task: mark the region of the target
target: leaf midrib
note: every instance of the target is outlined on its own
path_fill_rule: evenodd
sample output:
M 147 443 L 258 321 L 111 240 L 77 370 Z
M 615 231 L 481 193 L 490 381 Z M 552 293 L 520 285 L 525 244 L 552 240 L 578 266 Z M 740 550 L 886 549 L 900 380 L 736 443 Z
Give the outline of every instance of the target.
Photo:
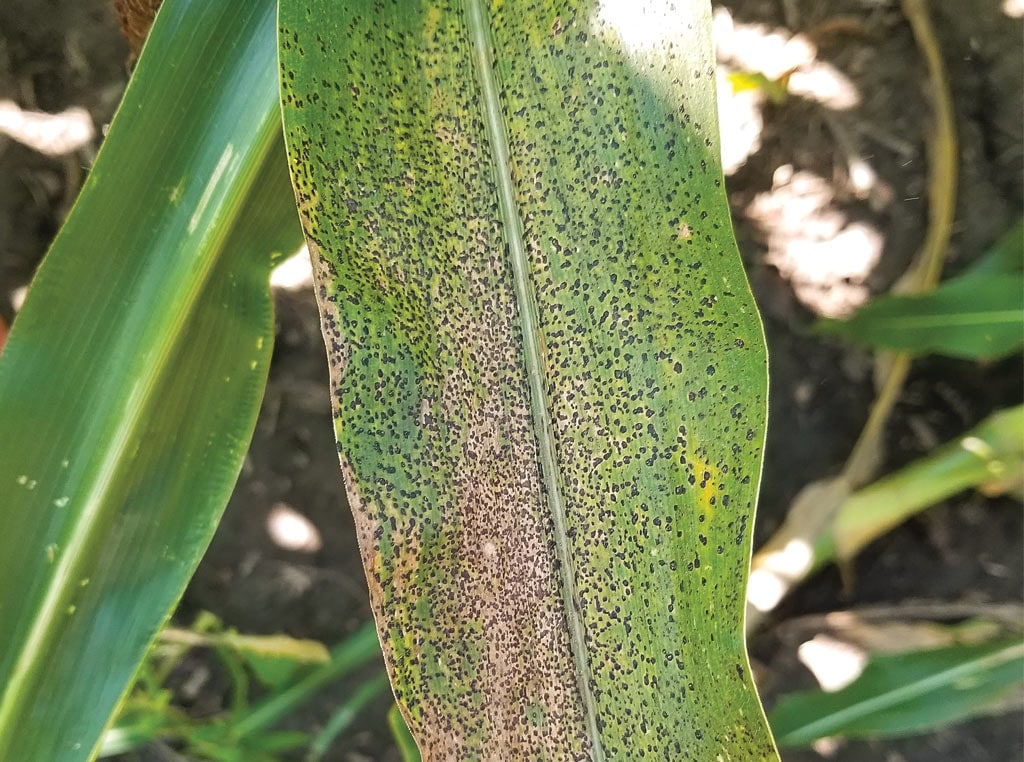
M 584 718 L 591 744 L 593 762 L 604 762 L 605 756 L 600 742 L 596 701 L 590 686 L 590 668 L 585 639 L 585 628 L 576 602 L 573 561 L 569 548 L 565 505 L 559 480 L 554 441 L 544 380 L 542 354 L 539 341 L 539 314 L 529 274 L 522 222 L 512 182 L 508 140 L 491 52 L 493 48 L 490 26 L 481 0 L 466 0 L 467 24 L 473 50 L 473 62 L 479 84 L 485 127 L 491 151 L 501 217 L 513 273 L 515 294 L 523 339 L 523 354 L 526 368 L 534 432 L 536 437 L 546 499 L 553 518 L 555 546 L 559 561 L 560 585 L 571 648 L 576 665 L 578 687 L 582 698 Z
M 929 329 L 992 325 L 992 326 L 1020 324 L 1022 317 L 1021 312 L 1014 310 L 992 310 L 955 314 L 945 314 L 939 313 L 916 315 L 907 315 L 891 318 L 890 328 Z

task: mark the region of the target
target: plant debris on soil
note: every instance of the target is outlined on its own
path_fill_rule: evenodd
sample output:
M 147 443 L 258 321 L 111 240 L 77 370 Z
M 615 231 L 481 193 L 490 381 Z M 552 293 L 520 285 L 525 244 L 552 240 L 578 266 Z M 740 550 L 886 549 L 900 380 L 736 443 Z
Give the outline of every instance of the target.
M 870 354 L 809 330 L 817 315 L 843 315 L 892 286 L 923 242 L 928 221 L 928 137 L 932 121 L 925 67 L 896 0 L 731 0 L 715 4 L 725 158 L 738 240 L 765 323 L 771 362 L 771 411 L 756 539 L 760 544 L 779 526 L 792 499 L 805 484 L 838 472 L 861 430 L 874 396 Z M 328 393 L 328 376 L 313 294 L 300 280 L 277 290 L 277 337 L 270 378 L 254 440 L 223 522 L 181 604 L 177 620 L 187 625 L 200 610 L 209 610 L 242 633 L 284 633 L 336 644 L 370 617 L 360 557 L 337 463 Z M 109 0 L 6 0 L 0 7 L 0 331 L 13 320 L 31 276 L 74 199 L 127 81 L 129 54 Z M 917 601 L 939 609 L 1021 602 L 1024 585 L 1024 518 L 1016 501 L 968 493 L 927 511 L 873 544 L 856 559 L 845 580 L 831 567 L 802 585 L 771 614 L 749 644 L 759 684 L 769 706 L 779 694 L 814 685 L 794 656 L 800 637 L 788 622 L 807 615 Z M 1011 16 L 1015 5 L 994 0 L 934 0 L 930 5 L 955 99 L 960 145 L 958 207 L 946 275 L 962 270 L 1018 220 L 1024 207 L 1022 135 L 1022 21 Z M 1021 402 L 1021 357 L 990 365 L 933 358 L 917 361 L 888 426 L 882 473 L 889 472 L 966 430 L 994 410 Z M 1024 756 L 1024 730 L 1018 714 L 983 719 L 903 741 L 845 743 L 833 748 L 785 754 L 786 760 L 860 760 L 999 762 Z M 95 134 L 49 156 L 8 136 L 4 114 L 39 111 L 57 115 L 77 107 L 89 115 Z M 391 700 L 380 699 L 331 753 L 328 760 L 398 760 L 384 717 Z M 212 668 L 178 700 L 199 716 L 214 715 L 228 700 L 228 682 Z M 267 527 L 271 516 L 298 513 L 315 529 L 309 541 L 284 548 Z M 290 721 L 292 728 L 311 730 L 323 724 L 347 687 L 334 687 Z M 134 759 L 171 759 L 154 750 Z

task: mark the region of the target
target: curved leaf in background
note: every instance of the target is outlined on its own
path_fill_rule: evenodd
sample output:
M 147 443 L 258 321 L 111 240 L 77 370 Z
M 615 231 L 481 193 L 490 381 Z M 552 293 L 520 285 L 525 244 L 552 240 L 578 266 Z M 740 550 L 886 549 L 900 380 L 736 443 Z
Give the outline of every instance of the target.
M 980 274 L 1019 273 L 1024 272 L 1024 218 L 1022 218 L 993 244 L 980 259 L 975 262 L 966 270 L 964 274 Z
M 1019 351 L 1024 345 L 1024 221 L 1020 221 L 997 241 L 986 254 L 963 273 L 922 294 L 888 294 L 875 298 L 846 320 L 822 320 L 817 324 L 820 330 L 875 347 L 905 351 L 918 356 L 932 352 L 962 359 L 997 359 Z
M 332 373 L 337 437 L 377 621 L 397 698 L 425 759 L 777 759 L 749 672 L 742 636 L 743 601 L 765 424 L 766 362 L 762 332 L 733 239 L 718 153 L 709 3 L 699 0 L 672 4 L 613 0 L 417 2 L 287 0 L 281 3 L 282 98 L 293 181 L 317 268 L 318 293 Z
M 275 2 L 271 0 L 167 0 L 103 148 L 75 207 L 32 285 L 0 362 L 0 559 L 0 760 L 87 760 L 152 638 L 174 605 L 208 543 L 234 484 L 254 425 L 265 382 L 273 333 L 268 277 L 273 252 L 287 251 L 300 241 L 280 138 L 275 59 Z
M 781 746 L 805 746 L 822 737 L 876 738 L 905 736 L 947 726 L 957 721 L 991 712 L 998 712 L 1019 703 L 1024 671 L 1024 643 L 1017 637 L 978 644 L 960 644 L 944 648 L 873 657 L 855 682 L 836 692 L 809 691 L 784 697 L 771 713 L 771 725 Z
M 965 489 L 977 488 L 985 494 L 1020 493 L 1024 488 L 1024 404 L 996 411 L 960 437 L 933 450 L 923 457 L 861 489 L 849 496 L 840 507 L 829 530 L 817 537 L 812 545 L 811 569 L 830 561 L 849 561 L 867 545 L 917 513 Z
M 942 283 L 935 290 L 919 295 L 885 295 L 874 299 L 847 320 L 823 320 L 819 324 L 820 329 L 874 347 L 911 352 L 916 355 L 935 353 L 963 359 L 998 359 L 1019 351 L 1024 345 L 1024 277 L 1019 273 L 968 274 Z

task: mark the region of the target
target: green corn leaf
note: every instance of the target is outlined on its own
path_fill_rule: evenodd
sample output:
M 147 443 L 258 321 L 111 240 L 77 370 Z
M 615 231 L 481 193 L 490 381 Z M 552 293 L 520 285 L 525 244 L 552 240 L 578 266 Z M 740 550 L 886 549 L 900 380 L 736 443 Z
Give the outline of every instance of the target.
M 990 495 L 1021 489 L 1024 485 L 1024 405 L 997 411 L 955 440 L 932 450 L 924 457 L 850 495 L 837 510 L 831 528 L 814 541 L 813 569 L 828 561 L 849 561 L 868 544 L 925 509 L 966 489 L 977 488 Z
M 743 599 L 765 425 L 766 365 L 763 335 L 734 243 L 718 153 L 709 3 L 638 3 L 613 0 L 414 2 L 283 0 L 279 36 L 286 137 L 298 202 L 317 270 L 319 299 L 332 374 L 337 437 L 377 621 L 395 693 L 425 759 L 777 759 L 750 676 L 742 635 Z
M 0 553 L 6 572 L 0 576 L 0 760 L 87 760 L 153 637 L 178 598 L 210 539 L 239 471 L 264 389 L 273 333 L 268 277 L 274 252 L 287 252 L 301 243 L 280 136 L 275 55 L 276 4 L 271 0 L 167 0 L 86 186 L 32 285 L 0 362 Z
M 1024 269 L 1024 219 L 1021 219 L 1009 230 L 987 251 L 985 255 L 972 265 L 964 274 L 978 274 L 1021 273 Z
M 858 679 L 842 690 L 832 693 L 813 691 L 784 697 L 770 714 L 772 727 L 781 746 L 805 746 L 822 737 L 874 738 L 904 736 L 942 727 L 1006 707 L 1008 700 L 1024 692 L 1024 644 L 1019 639 L 964 645 L 872 658 Z
M 916 355 L 935 353 L 966 359 L 996 359 L 1020 350 L 1024 343 L 1024 276 L 1017 274 L 975 274 L 950 280 L 933 291 L 921 296 L 885 296 L 875 299 L 846 321 L 824 320 L 818 326 L 825 332 L 840 335 L 871 346 L 910 352 Z
M 421 757 L 415 742 L 408 728 L 404 718 L 396 703 L 388 709 L 387 720 L 394 742 L 401 756 L 402 762 L 421 762 Z
M 306 762 L 318 762 L 322 760 L 336 740 L 350 728 L 370 703 L 389 690 L 387 675 L 381 671 L 370 679 L 364 680 L 360 686 L 354 689 L 348 699 L 335 709 L 319 734 L 310 742 Z
M 915 296 L 889 295 L 876 298 L 847 320 L 823 320 L 818 323 L 819 330 L 874 347 L 909 352 L 916 355 L 935 353 L 963 359 L 997 359 L 1018 351 L 1024 346 L 1024 222 L 1020 222 L 1005 234 L 982 259 L 962 275 L 944 282 L 931 292 Z
M 294 638 L 286 635 L 244 635 L 232 630 L 204 633 L 178 628 L 168 627 L 161 631 L 159 638 L 162 643 L 171 643 L 194 647 L 224 648 L 237 652 L 247 658 L 257 658 L 274 659 L 296 663 L 323 663 L 330 659 L 328 648 L 318 641 Z

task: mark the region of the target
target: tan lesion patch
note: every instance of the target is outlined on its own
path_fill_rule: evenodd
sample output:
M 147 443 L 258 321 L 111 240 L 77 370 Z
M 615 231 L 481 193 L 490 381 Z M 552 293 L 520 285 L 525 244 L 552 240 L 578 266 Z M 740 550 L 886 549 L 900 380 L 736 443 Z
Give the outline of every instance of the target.
M 365 503 L 360 493 L 357 479 L 350 463 L 344 453 L 339 453 L 339 459 L 349 504 L 354 516 L 358 544 L 364 567 L 367 572 L 367 579 L 375 611 L 383 598 L 383 591 L 380 587 L 378 552 L 375 547 L 375 535 L 380 523 L 373 518 L 373 513 Z
M 330 266 L 324 258 L 317 244 L 307 237 L 307 244 L 314 273 L 316 295 L 321 327 L 327 353 L 332 393 L 332 408 L 336 418 L 338 413 L 337 406 L 337 392 L 340 388 L 350 359 L 351 351 L 341 332 L 343 321 L 342 315 L 336 304 L 327 296 L 333 289 L 333 274 Z M 308 221 L 304 220 L 304 228 L 308 226 Z

